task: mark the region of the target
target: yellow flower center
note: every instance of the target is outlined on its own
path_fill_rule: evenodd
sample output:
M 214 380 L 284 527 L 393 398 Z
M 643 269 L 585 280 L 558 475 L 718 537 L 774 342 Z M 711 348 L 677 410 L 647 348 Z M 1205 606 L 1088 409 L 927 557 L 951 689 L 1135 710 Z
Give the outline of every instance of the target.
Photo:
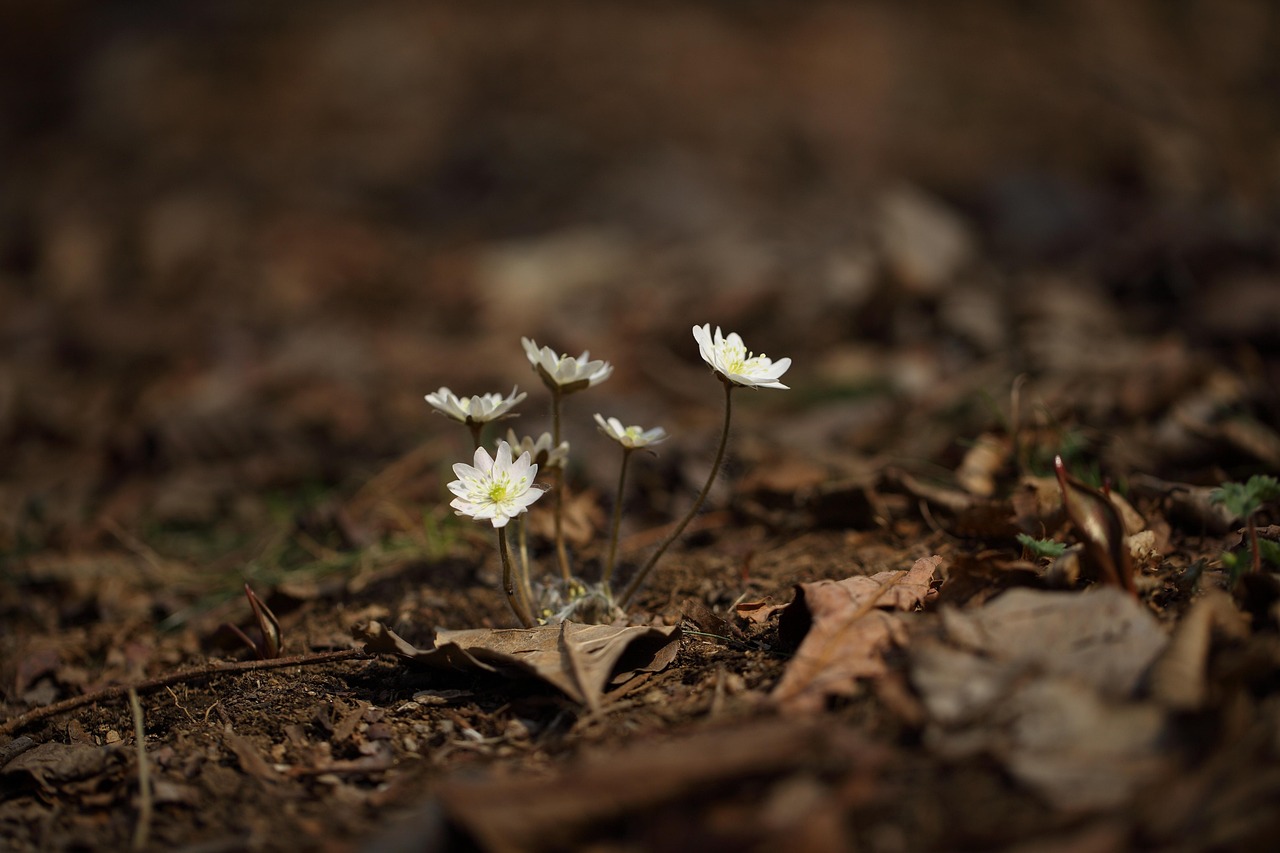
M 489 500 L 495 503 L 500 503 L 509 499 L 510 486 L 509 482 L 505 478 L 501 480 L 495 480 L 488 489 L 487 496 Z

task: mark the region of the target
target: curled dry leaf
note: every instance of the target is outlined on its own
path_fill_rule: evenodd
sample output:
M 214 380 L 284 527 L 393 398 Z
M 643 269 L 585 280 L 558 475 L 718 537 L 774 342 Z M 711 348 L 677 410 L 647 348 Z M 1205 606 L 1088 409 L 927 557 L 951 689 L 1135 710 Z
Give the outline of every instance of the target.
M 567 622 L 527 629 L 499 629 L 437 630 L 431 649 L 418 649 L 377 621 L 352 629 L 369 653 L 393 654 L 415 665 L 458 672 L 488 673 L 521 678 L 536 677 L 556 687 L 572 699 L 595 710 L 600 706 L 605 689 L 623 683 L 639 673 L 660 671 L 672 662 L 678 650 L 680 633 L 678 627 L 624 627 Z
M 739 602 L 735 605 L 735 614 L 742 619 L 757 624 L 765 624 L 773 614 L 784 611 L 788 604 L 773 604 L 763 600 L 749 602 L 745 601 Z
M 1154 699 L 1166 707 L 1177 710 L 1196 710 L 1204 705 L 1208 696 L 1207 665 L 1211 644 L 1215 636 L 1241 640 L 1249 635 L 1248 621 L 1227 594 L 1217 589 L 1210 589 L 1194 603 L 1190 610 L 1178 624 L 1167 647 L 1152 667 L 1149 682 L 1150 693 Z
M 934 594 L 931 586 L 933 574 L 943 559 L 938 555 L 917 560 L 909 571 L 883 572 L 870 577 L 856 576 L 839 582 L 825 581 L 798 585 L 795 601 L 785 610 L 778 629 L 783 640 L 803 638 L 771 698 L 787 711 L 806 712 L 820 711 L 828 695 L 852 695 L 858 678 L 882 676 L 887 671 L 882 654 L 892 646 L 906 643 L 906 631 L 900 619 L 880 608 L 911 611 Z
M 977 438 L 966 453 L 956 473 L 956 481 L 969 493 L 984 497 L 991 497 L 996 492 L 996 477 L 1008 461 L 1013 446 L 1008 438 L 991 433 L 984 433 Z
M 1136 596 L 1131 557 L 1126 541 L 1126 526 L 1121 514 L 1108 496 L 1067 474 L 1061 457 L 1055 457 L 1055 468 L 1063 496 L 1065 509 L 1086 545 L 1086 552 L 1103 581 L 1121 587 Z

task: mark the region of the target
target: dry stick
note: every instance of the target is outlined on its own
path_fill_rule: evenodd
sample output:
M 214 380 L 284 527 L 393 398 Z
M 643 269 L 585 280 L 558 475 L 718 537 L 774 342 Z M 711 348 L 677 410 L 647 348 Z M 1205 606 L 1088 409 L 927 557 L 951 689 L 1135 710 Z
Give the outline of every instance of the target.
M 1247 531 L 1252 551 L 1252 572 L 1255 574 L 1260 574 L 1262 570 L 1261 559 L 1261 554 L 1259 548 L 1257 526 L 1252 512 L 1248 517 L 1247 522 Z
M 623 498 L 628 463 L 634 448 L 624 447 L 622 449 L 622 458 L 611 526 L 610 547 L 607 562 L 602 575 L 601 584 L 604 589 L 608 590 L 615 566 Z
M 725 416 L 719 445 L 709 477 L 688 513 L 681 521 L 629 583 L 617 604 L 624 609 L 659 559 L 681 534 L 697 513 L 705 501 L 721 467 L 728 441 L 731 413 L 731 397 L 734 385 L 726 380 L 722 379 L 725 389 Z
M 512 563 L 509 552 L 505 526 L 497 528 L 499 547 L 503 568 L 503 587 L 510 607 L 525 628 L 534 627 L 535 623 L 525 603 L 518 594 L 513 576 Z
M 127 695 L 130 690 L 135 690 L 141 695 L 175 684 L 203 679 L 222 674 L 234 674 L 296 666 L 303 666 L 350 660 L 371 660 L 375 657 L 357 649 L 349 649 L 265 660 L 257 660 L 228 663 L 211 663 L 199 669 L 179 671 L 129 685 L 116 685 L 27 711 L 0 724 L 0 736 L 9 735 L 34 723 L 70 710 Z
M 134 725 L 138 768 L 138 779 L 140 804 L 138 820 L 133 837 L 132 846 L 134 850 L 144 849 L 148 842 L 153 811 L 153 797 L 148 759 L 145 744 L 145 730 L 142 710 L 136 688 L 130 687 L 128 691 L 129 702 Z

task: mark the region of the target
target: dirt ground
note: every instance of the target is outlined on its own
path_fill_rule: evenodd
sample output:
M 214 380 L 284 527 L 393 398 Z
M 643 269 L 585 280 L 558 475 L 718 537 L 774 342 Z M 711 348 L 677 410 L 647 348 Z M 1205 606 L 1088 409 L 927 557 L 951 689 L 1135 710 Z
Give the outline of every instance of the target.
M 1212 488 L 1280 472 L 1280 22 L 1269 3 L 464 4 L 191 2 L 154 6 L 69 1 L 9 3 L 0 18 L 0 831 L 7 849 L 348 850 L 1272 850 L 1280 824 L 1280 501 L 1264 497 L 1251 518 L 1211 500 Z M 593 583 L 606 558 L 620 452 L 592 423 L 596 412 L 671 433 L 655 454 L 634 454 L 623 499 L 618 576 L 630 577 L 695 501 L 718 445 L 724 395 L 689 331 L 703 322 L 741 333 L 751 349 L 793 359 L 785 390 L 735 390 L 726 465 L 700 512 L 618 621 L 667 639 L 650 666 L 630 654 L 579 695 L 518 666 L 439 669 L 399 654 L 364 654 L 365 637 L 385 628 L 419 649 L 462 629 L 514 629 L 493 530 L 449 510 L 451 465 L 471 459 L 468 430 L 431 412 L 424 394 L 527 391 L 513 430 L 550 429 L 549 397 L 521 350 L 520 337 L 611 362 L 610 379 L 565 399 L 565 522 L 575 574 Z M 554 578 L 551 498 L 529 514 L 532 564 Z M 282 651 L 262 660 L 236 633 L 262 644 L 245 585 L 278 617 Z M 582 679 L 566 632 L 549 627 L 552 669 Z

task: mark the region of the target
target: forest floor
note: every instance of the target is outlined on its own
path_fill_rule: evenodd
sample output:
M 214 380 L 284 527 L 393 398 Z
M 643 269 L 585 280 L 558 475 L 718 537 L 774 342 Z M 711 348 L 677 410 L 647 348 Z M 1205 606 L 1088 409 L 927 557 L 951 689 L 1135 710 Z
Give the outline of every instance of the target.
M 336 7 L 317 17 L 214 13 L 194 54 L 192 30 L 170 21 L 102 45 L 68 73 L 77 96 L 66 134 L 32 135 L 0 216 L 0 439 L 0 836 L 9 848 L 240 850 L 604 849 L 983 850 L 1271 849 L 1280 817 L 1280 565 L 1253 572 L 1247 518 L 1211 500 L 1214 487 L 1280 472 L 1280 248 L 1268 209 L 1133 194 L 1130 172 L 1092 184 L 1021 173 L 979 192 L 964 171 L 984 140 L 958 137 L 954 181 L 896 164 L 916 178 L 816 194 L 786 191 L 856 138 L 821 138 L 745 190 L 678 157 L 599 154 L 628 144 L 602 131 L 585 153 L 511 106 L 533 103 L 580 128 L 617 127 L 604 102 L 559 112 L 510 81 L 546 50 L 548 84 L 569 86 L 590 58 L 642 104 L 649 84 L 626 57 L 646 51 L 644 19 L 616 9 L 545 21 L 530 13 L 491 46 L 488 16 L 386 4 L 356 26 Z M 565 521 L 574 573 L 592 584 L 606 556 L 620 452 L 592 424 L 594 412 L 671 432 L 670 440 L 630 460 L 618 562 L 625 581 L 688 509 L 712 467 L 724 397 L 689 332 L 703 322 L 742 333 L 749 347 L 793 360 L 785 390 L 736 390 L 726 465 L 701 511 L 597 647 L 560 625 L 522 632 L 504 598 L 494 531 L 448 509 L 451 465 L 472 458 L 467 429 L 433 414 L 422 396 L 445 384 L 462 394 L 527 390 L 514 430 L 550 429 L 547 394 L 521 352 L 520 336 L 611 361 L 613 377 L 565 400 Z M 674 3 L 688 41 L 670 48 L 701 70 L 664 110 L 628 120 L 685 129 L 706 103 L 736 128 L 727 95 L 771 36 Z M 448 128 L 429 109 L 386 125 L 356 66 L 449 81 L 383 44 L 443 28 L 475 54 Z M 889 12 L 850 22 L 834 12 L 826 23 L 782 16 L 778 63 L 814 54 L 831 33 L 916 47 L 944 69 L 970 52 Z M 817 102 L 771 95 L 805 133 L 820 134 L 825 65 L 795 61 Z M 534 573 L 555 577 L 550 494 L 527 517 Z M 246 584 L 279 621 L 280 652 L 263 660 L 237 634 L 263 645 Z M 1280 505 L 1265 499 L 1251 519 L 1265 550 L 1280 540 Z M 570 161 L 592 171 L 590 187 L 562 183 Z M 1071 123 L 1088 111 L 1066 91 L 1059 105 Z M 690 132 L 683 145 L 728 146 Z

